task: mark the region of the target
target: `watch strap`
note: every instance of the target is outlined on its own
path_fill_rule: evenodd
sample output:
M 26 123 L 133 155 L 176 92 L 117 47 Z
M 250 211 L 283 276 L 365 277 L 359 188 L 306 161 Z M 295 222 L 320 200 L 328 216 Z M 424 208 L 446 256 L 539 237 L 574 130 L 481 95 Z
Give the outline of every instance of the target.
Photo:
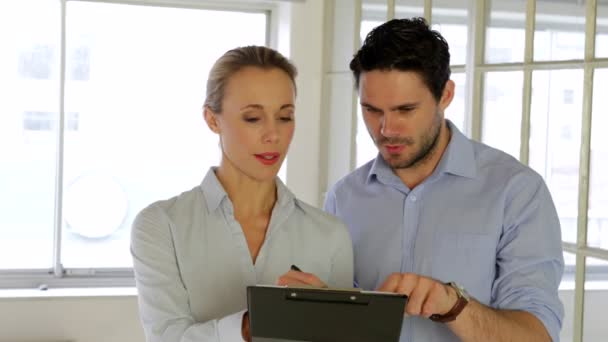
M 445 285 L 451 286 L 456 292 L 458 298 L 456 302 L 452 308 L 446 313 L 442 315 L 438 314 L 434 314 L 429 317 L 432 321 L 443 323 L 454 321 L 457 317 L 463 310 L 469 301 L 462 293 L 462 291 L 458 288 L 456 284 L 452 283 L 448 283 Z

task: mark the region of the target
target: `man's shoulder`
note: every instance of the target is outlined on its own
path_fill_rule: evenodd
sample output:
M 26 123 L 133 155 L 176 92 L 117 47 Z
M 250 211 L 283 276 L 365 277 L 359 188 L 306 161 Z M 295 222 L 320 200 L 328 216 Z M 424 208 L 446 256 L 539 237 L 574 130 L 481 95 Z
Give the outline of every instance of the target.
M 323 210 L 296 198 L 296 205 L 299 210 L 305 219 L 309 221 L 313 222 L 317 225 L 320 225 L 332 227 L 339 227 L 343 225 L 342 221 L 333 215 Z
M 478 170 L 481 174 L 492 178 L 496 181 L 495 177 L 503 178 L 506 181 L 517 179 L 523 179 L 535 182 L 543 182 L 542 176 L 532 168 L 522 163 L 517 159 L 511 155 L 503 151 L 483 143 L 471 140 L 473 147 Z
M 371 170 L 374 163 L 375 159 L 373 159 L 368 162 L 357 168 L 346 175 L 340 179 L 331 187 L 331 191 L 335 193 L 344 190 L 350 190 L 361 187 L 365 186 L 367 182 L 370 175 Z

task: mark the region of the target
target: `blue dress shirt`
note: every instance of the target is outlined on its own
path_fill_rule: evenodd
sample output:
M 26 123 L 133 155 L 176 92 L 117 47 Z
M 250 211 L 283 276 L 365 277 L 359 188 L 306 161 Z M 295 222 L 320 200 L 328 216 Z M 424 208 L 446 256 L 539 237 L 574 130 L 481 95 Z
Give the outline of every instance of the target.
M 393 172 L 380 155 L 340 180 L 327 194 L 325 210 L 339 217 L 348 227 L 353 241 L 356 281 L 363 289 L 377 289 L 392 272 L 410 272 L 430 277 L 444 282 L 455 281 L 464 287 L 477 301 L 497 309 L 523 310 L 531 313 L 542 321 L 554 341 L 558 341 L 563 317 L 563 307 L 558 297 L 558 288 L 564 268 L 559 220 L 549 192 L 541 176 L 505 153 L 467 138 L 448 120 L 452 137 L 434 173 L 413 189 L 409 189 Z M 420 317 L 404 318 L 401 341 L 458 341 L 457 337 L 445 325 Z

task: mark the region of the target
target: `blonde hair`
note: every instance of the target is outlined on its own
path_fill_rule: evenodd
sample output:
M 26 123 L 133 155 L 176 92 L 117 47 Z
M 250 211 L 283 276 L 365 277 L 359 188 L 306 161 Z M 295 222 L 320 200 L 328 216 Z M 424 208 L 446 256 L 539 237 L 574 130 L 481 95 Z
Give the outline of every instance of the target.
M 206 95 L 204 106 L 216 113 L 221 113 L 222 109 L 222 102 L 224 95 L 225 87 L 230 77 L 245 67 L 256 67 L 264 69 L 268 69 L 277 68 L 283 71 L 289 76 L 295 87 L 295 78 L 297 75 L 297 69 L 290 61 L 277 51 L 267 47 L 261 46 L 246 46 L 229 50 L 216 61 L 211 69 L 207 80 Z

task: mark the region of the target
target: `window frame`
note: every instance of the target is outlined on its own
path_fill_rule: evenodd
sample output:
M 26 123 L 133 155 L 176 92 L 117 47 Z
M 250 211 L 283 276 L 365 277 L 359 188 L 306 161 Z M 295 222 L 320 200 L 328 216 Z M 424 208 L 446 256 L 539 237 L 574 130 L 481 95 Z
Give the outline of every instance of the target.
M 53 253 L 53 267 L 42 269 L 0 269 L 0 289 L 38 289 L 45 290 L 51 288 L 122 287 L 135 287 L 134 273 L 132 267 L 106 268 L 67 268 L 63 267 L 61 260 L 63 190 L 64 138 L 70 127 L 64 127 L 71 113 L 65 113 L 65 99 L 66 71 L 66 11 L 67 3 L 83 2 L 130 5 L 187 9 L 216 10 L 255 13 L 263 13 L 266 17 L 266 34 L 265 45 L 274 48 L 279 48 L 279 37 L 278 32 L 282 13 L 281 5 L 276 1 L 262 1 L 230 0 L 226 1 L 174 0 L 54 0 L 60 3 L 60 49 L 58 126 L 56 133 L 56 140 L 57 151 L 55 156 L 56 166 L 53 235 Z

